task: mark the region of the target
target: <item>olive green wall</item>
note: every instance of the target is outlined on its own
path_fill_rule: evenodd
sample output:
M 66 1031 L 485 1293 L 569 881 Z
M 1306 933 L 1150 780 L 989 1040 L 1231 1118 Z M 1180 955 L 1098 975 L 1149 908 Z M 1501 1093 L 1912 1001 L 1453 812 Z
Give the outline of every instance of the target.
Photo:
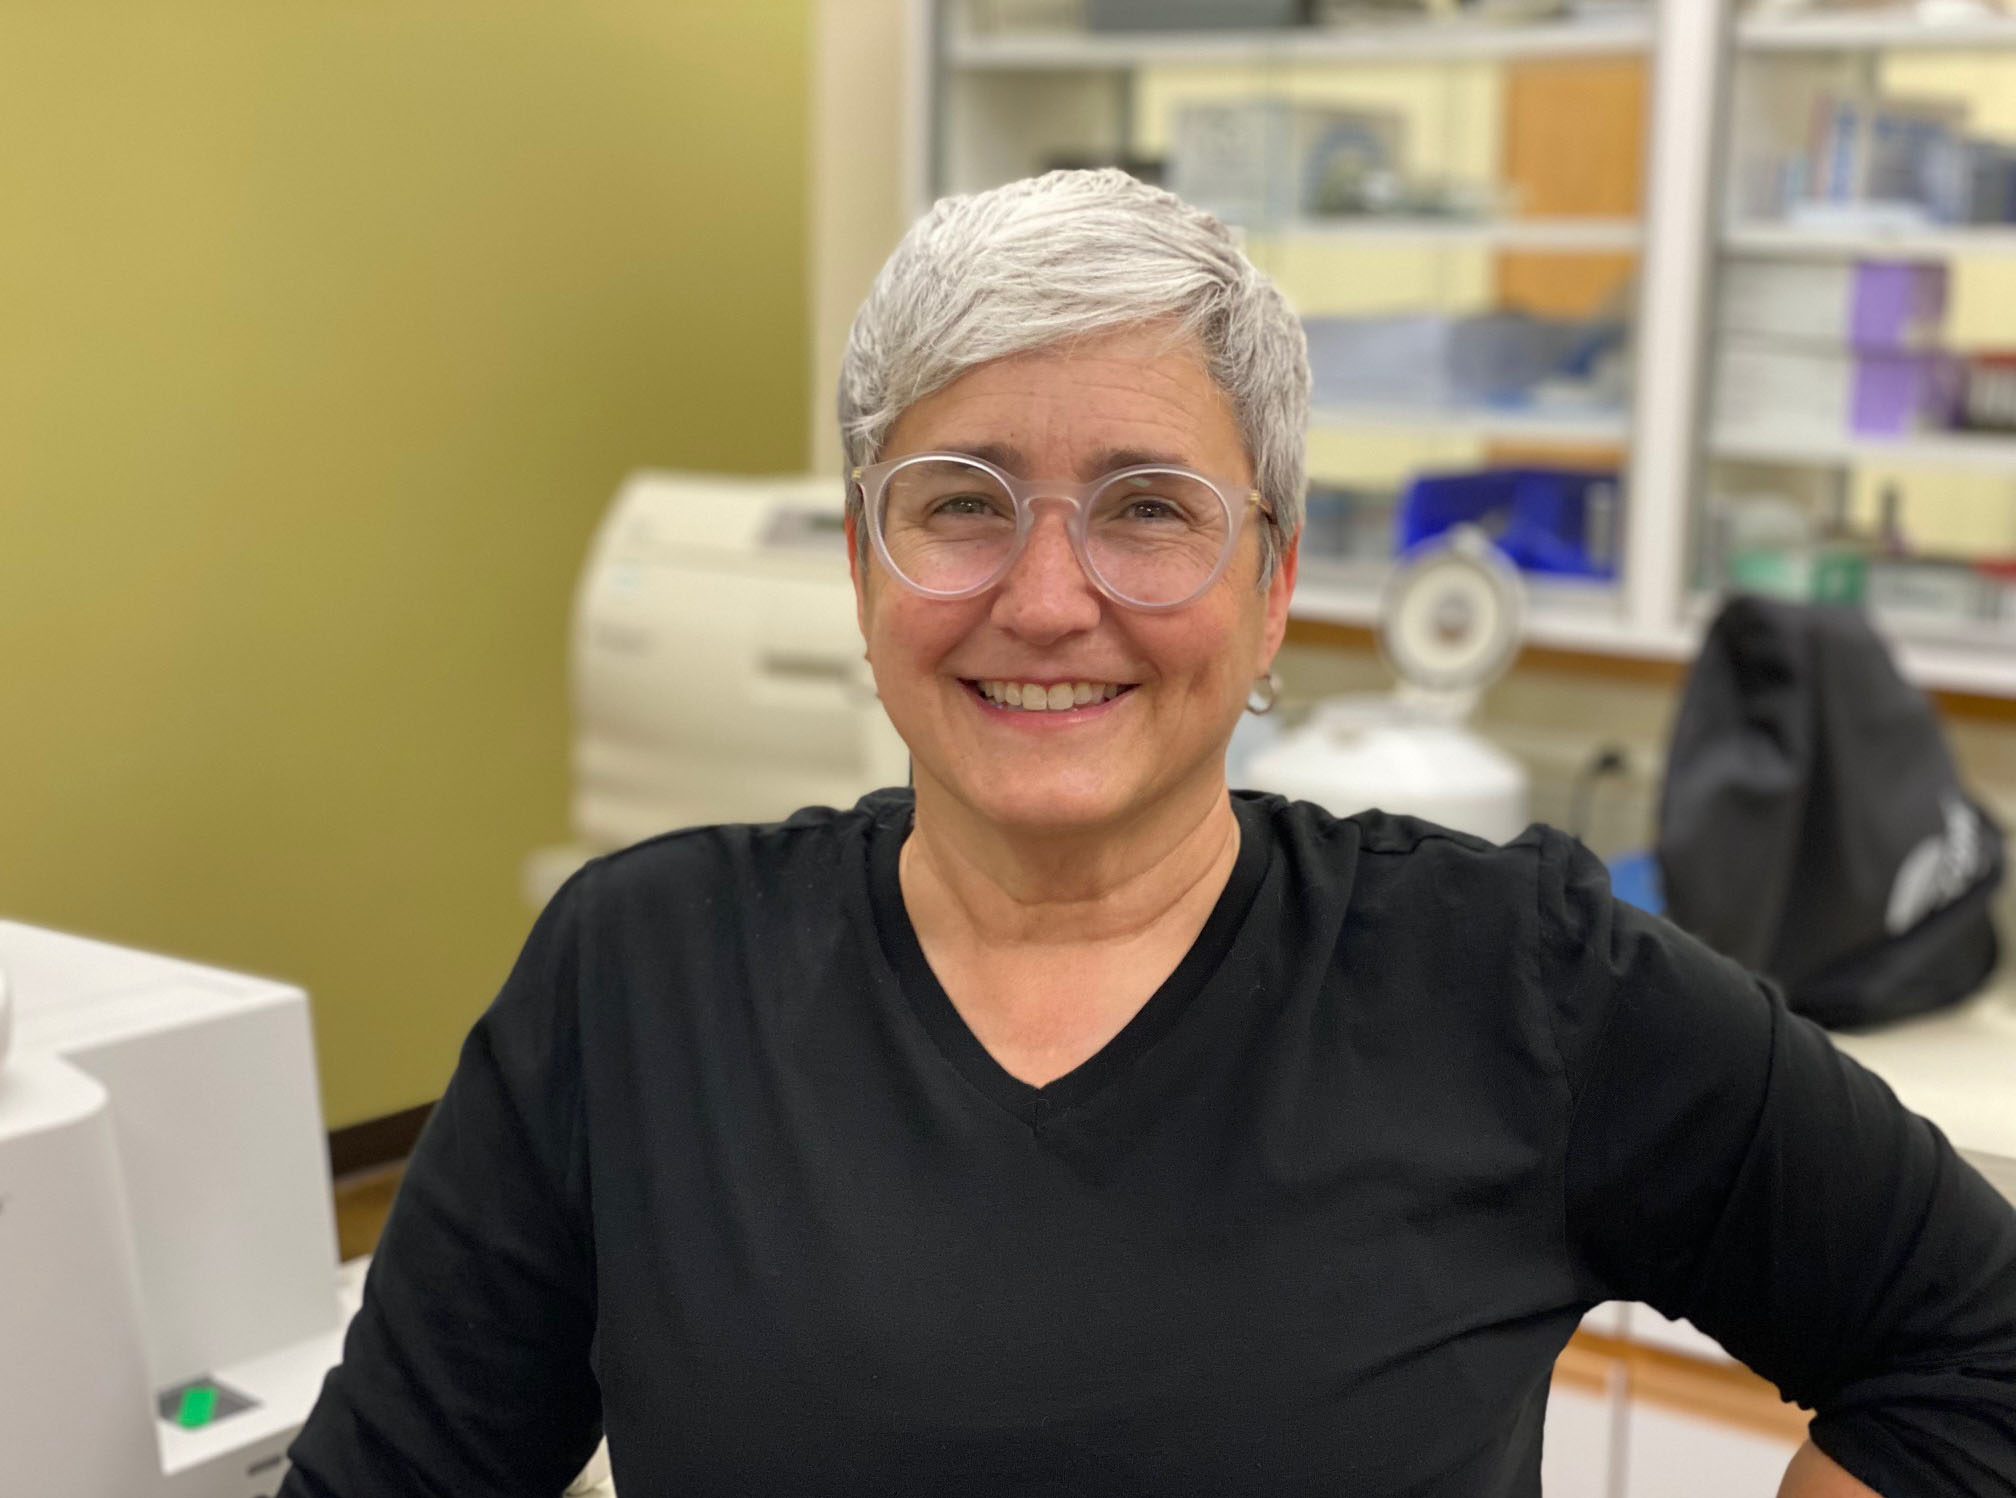
M 625 469 L 641 464 L 779 471 L 805 462 L 808 365 L 804 257 L 809 13 L 804 0 L 667 0 L 529 5 L 499 0 L 109 4 L 94 0 L 0 0 L 0 914 L 281 976 L 307 985 L 315 1004 L 328 1122 L 337 1127 L 433 1098 L 529 923 L 516 888 L 522 856 L 566 832 L 565 628 L 570 595 L 591 528 Z

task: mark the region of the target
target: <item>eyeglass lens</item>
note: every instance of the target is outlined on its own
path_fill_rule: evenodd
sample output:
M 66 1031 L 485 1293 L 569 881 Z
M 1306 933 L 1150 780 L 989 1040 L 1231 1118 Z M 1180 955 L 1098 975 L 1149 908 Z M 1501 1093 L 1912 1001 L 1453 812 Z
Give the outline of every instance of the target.
M 1221 563 L 1230 542 L 1231 515 L 1219 492 L 1200 479 L 1177 471 L 1158 470 L 1113 478 L 1089 496 L 1085 535 L 1087 556 L 1100 581 L 1122 598 L 1148 605 L 1184 602 L 1204 586 Z M 997 575 L 1012 553 L 1016 537 L 1015 505 L 1002 480 L 985 468 L 953 458 L 930 458 L 898 468 L 883 484 L 877 520 L 891 563 L 912 585 L 934 592 L 955 593 L 978 587 Z

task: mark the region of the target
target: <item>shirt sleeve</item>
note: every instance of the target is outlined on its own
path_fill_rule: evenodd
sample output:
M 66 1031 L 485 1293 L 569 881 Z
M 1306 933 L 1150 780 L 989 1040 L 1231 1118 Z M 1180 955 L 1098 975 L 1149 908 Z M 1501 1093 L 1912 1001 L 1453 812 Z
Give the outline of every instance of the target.
M 1823 1451 L 1886 1498 L 1951 1498 L 2016 1492 L 2016 1212 L 1930 1122 L 1906 1110 L 1879 1078 L 1837 1050 L 1821 1028 L 1789 1011 L 1779 991 L 1665 922 L 1612 899 L 1603 865 L 1569 839 L 1553 833 L 1540 842 L 1540 921 L 1556 1028 L 1573 1103 L 1564 1164 L 1569 1247 L 1589 1298 L 1638 1300 L 1695 1323 L 1794 1402 L 1817 1411 L 1810 1436 Z
M 361 1308 L 348 1333 L 342 1358 L 289 1454 L 293 1465 L 280 1498 L 554 1498 L 580 1470 L 600 1438 L 601 1403 L 591 1366 L 596 1296 L 586 1197 L 577 1016 L 577 909 L 586 875 L 578 875 L 541 916 L 504 987 L 464 1042 L 456 1070 L 417 1143 L 368 1274 Z

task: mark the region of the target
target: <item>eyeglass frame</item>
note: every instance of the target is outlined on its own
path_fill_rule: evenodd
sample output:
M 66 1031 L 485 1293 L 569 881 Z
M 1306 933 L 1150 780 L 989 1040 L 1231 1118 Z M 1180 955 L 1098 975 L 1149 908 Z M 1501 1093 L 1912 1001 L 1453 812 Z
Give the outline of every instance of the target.
M 1068 542 L 1082 572 L 1106 599 L 1139 612 L 1168 612 L 1192 605 L 1225 575 L 1242 534 L 1246 515 L 1255 507 L 1268 524 L 1276 523 L 1273 511 L 1257 488 L 1222 481 L 1175 464 L 1138 464 L 1120 468 L 1087 482 L 1017 478 L 990 461 L 965 453 L 935 449 L 851 469 L 849 482 L 858 486 L 873 551 L 894 580 L 912 592 L 935 601 L 960 601 L 980 595 L 999 585 L 1022 556 L 1034 525 L 1034 504 L 1039 499 L 1056 499 L 1071 505 L 1072 517 L 1066 527 Z M 1088 534 L 1091 512 L 1088 500 L 1117 481 L 1152 474 L 1173 475 L 1199 482 L 1216 494 L 1226 511 L 1228 531 L 1222 554 L 1213 569 L 1189 595 L 1171 602 L 1149 603 L 1126 597 L 1104 578 L 1089 557 Z M 953 591 L 929 589 L 907 576 L 890 556 L 877 506 L 891 477 L 902 468 L 927 461 L 949 461 L 975 466 L 999 480 L 1015 509 L 1016 532 L 1001 564 L 979 583 Z

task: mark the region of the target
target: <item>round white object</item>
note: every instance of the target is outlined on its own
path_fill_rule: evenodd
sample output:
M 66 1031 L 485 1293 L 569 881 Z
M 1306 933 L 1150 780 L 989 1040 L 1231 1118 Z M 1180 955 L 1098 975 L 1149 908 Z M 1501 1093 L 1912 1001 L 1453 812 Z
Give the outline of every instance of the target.
M 1401 704 L 1389 699 L 1359 699 L 1349 711 L 1341 702 L 1252 759 L 1248 780 L 1256 787 L 1317 804 L 1340 818 L 1371 808 L 1413 816 L 1501 843 L 1523 832 L 1528 820 L 1528 778 L 1522 766 L 1479 736 L 1456 724 L 1411 721 Z
M 1385 657 L 1402 682 L 1422 693 L 1475 695 L 1504 672 L 1517 652 L 1523 629 L 1524 589 L 1517 572 L 1479 528 L 1462 526 L 1417 547 L 1400 560 L 1382 592 L 1380 640 Z
M 0 967 L 0 1069 L 4 1069 L 9 1051 L 12 1033 L 12 999 L 6 969 Z

